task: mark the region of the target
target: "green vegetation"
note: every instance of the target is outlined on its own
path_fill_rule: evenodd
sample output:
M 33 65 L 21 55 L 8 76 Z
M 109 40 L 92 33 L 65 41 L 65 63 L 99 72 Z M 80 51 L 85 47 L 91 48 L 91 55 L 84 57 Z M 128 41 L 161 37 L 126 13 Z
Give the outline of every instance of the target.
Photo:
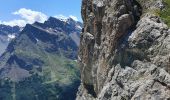
M 39 67 L 41 68 L 36 68 L 36 66 L 33 66 L 32 70 L 29 71 L 32 75 L 31 77 L 27 78 L 22 81 L 15 83 L 9 80 L 3 81 L 5 80 L 0 80 L 0 100 L 73 100 L 73 96 L 76 92 L 80 82 L 79 81 L 79 72 L 76 61 L 63 57 L 65 56 L 60 56 L 55 53 L 50 53 L 44 52 L 44 54 L 39 51 L 38 56 L 33 56 L 35 55 L 31 50 L 32 54 L 28 55 L 30 51 L 25 52 L 21 50 L 20 48 L 20 52 L 15 52 L 16 55 L 20 55 L 23 59 L 34 59 L 41 58 L 43 65 Z M 67 96 L 62 96 L 65 95 Z
M 44 23 L 36 23 L 32 25 L 27 24 L 20 34 L 15 39 L 11 41 L 5 53 L 1 58 L 0 64 L 1 68 L 0 73 L 2 75 L 0 79 L 0 100 L 75 100 L 76 95 L 78 88 L 80 84 L 80 76 L 79 69 L 77 65 L 77 61 L 75 61 L 77 54 L 78 47 L 69 34 L 75 30 L 76 34 L 81 30 L 74 29 L 75 26 L 71 24 L 63 27 L 62 21 L 57 20 L 53 18 L 49 18 L 49 20 Z
M 22 35 L 18 40 L 14 41 L 14 48 L 13 55 L 10 56 L 16 55 L 14 56 L 18 58 L 15 58 L 16 62 L 21 63 L 16 66 L 27 70 L 31 75 L 31 77 L 29 77 L 19 82 L 13 82 L 9 79 L 5 80 L 0 80 L 0 100 L 74 100 L 76 95 L 77 90 L 80 83 L 80 78 L 79 69 L 76 61 L 66 56 L 66 54 L 68 54 L 72 52 L 71 50 L 67 52 L 66 50 L 65 52 L 61 49 L 50 52 L 47 52 L 47 47 L 53 45 L 53 44 L 49 42 L 43 42 L 39 41 L 39 43 L 34 43 L 27 35 L 23 34 Z M 9 58 L 7 56 L 5 59 Z
M 149 9 L 148 11 L 148 9 L 143 12 L 149 12 L 157 16 L 160 16 L 161 18 L 165 23 L 166 24 L 170 27 L 170 0 L 163 0 L 163 2 L 165 6 L 166 7 L 162 9 L 156 8 L 157 9 L 153 8 L 155 9 Z M 150 1 L 154 2 L 151 0 L 150 0 Z M 143 2 L 145 1 L 140 1 Z
M 170 28 L 170 0 L 163 0 L 165 4 L 165 10 L 164 8 L 161 12 L 160 10 L 160 14 L 159 12 L 161 18 L 163 19 L 161 20 L 165 20 L 164 21 Z
M 68 84 L 72 81 L 75 80 L 79 80 L 79 71 L 77 66 L 77 62 L 73 60 L 67 58 L 61 55 L 63 54 L 61 52 L 60 56 L 57 52 L 51 53 L 46 52 L 40 49 L 38 49 L 38 45 L 36 48 L 32 48 L 32 50 L 26 50 L 19 48 L 18 47 L 15 51 L 15 55 L 18 55 L 19 58 L 27 61 L 27 63 L 32 63 L 32 60 L 36 60 L 36 59 L 40 60 L 37 62 L 42 62 L 42 66 L 41 63 L 39 65 L 33 64 L 34 65 L 30 73 L 36 73 L 40 75 L 45 76 L 44 79 L 44 84 L 50 83 L 53 82 L 58 81 L 64 84 Z M 42 71 L 39 71 L 40 70 Z
M 32 76 L 28 78 L 27 78 L 24 80 L 17 83 L 12 82 L 9 80 L 0 80 L 0 96 L 0 100 L 73 100 L 74 97 L 72 97 L 74 92 L 75 90 L 76 92 L 76 87 L 78 87 L 79 83 L 78 81 L 73 81 L 72 84 L 66 85 L 60 84 L 57 82 L 53 82 L 49 84 L 43 84 L 43 80 L 44 81 L 42 76 L 39 76 L 36 74 Z M 67 96 L 62 96 L 65 95 Z
M 163 0 L 163 2 L 165 6 L 165 8 L 161 10 L 158 8 L 154 9 L 156 8 L 151 9 L 145 8 L 146 3 L 149 4 L 149 3 L 152 4 L 152 2 L 156 1 L 154 0 L 137 0 L 141 5 L 143 8 L 143 13 L 145 13 L 149 12 L 156 15 L 156 16 L 160 16 L 163 21 L 170 27 L 170 0 Z
M 30 48 L 33 50 L 25 50 L 20 48 L 16 48 L 15 52 L 15 56 L 16 55 L 22 59 L 27 61 L 27 63 L 32 63 L 32 60 L 37 59 L 39 59 L 42 64 L 38 65 L 34 64 L 30 72 L 32 75 L 32 77 L 30 77 L 27 79 L 18 83 L 15 87 L 17 89 L 14 89 L 12 84 L 10 84 L 12 92 L 11 97 L 14 98 L 14 97 L 18 99 L 16 100 L 67 100 L 73 100 L 74 97 L 72 97 L 76 92 L 79 85 L 80 76 L 79 74 L 79 70 L 77 66 L 77 62 L 71 59 L 62 56 L 62 51 L 59 55 L 58 52 L 48 53 L 41 49 L 40 50 L 38 45 L 36 48 Z M 14 93 L 13 90 L 17 91 Z M 63 96 L 63 95 L 67 95 L 68 96 Z M 12 100 L 14 99 L 10 99 L 8 100 Z M 7 100 L 9 99 L 4 99 Z

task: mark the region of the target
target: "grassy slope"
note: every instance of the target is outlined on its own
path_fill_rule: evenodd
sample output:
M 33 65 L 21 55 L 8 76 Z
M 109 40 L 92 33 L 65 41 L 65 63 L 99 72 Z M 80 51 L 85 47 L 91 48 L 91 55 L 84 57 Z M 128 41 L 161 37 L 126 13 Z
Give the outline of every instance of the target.
M 164 8 L 161 12 L 160 10 L 160 17 L 164 20 L 166 24 L 170 27 L 170 0 L 163 0 L 165 4 L 165 10 Z
M 69 95 L 65 98 L 67 98 L 67 100 L 73 100 L 74 97 L 71 97 L 70 99 L 69 94 L 70 96 L 74 95 L 71 93 L 76 93 L 76 88 L 78 88 L 79 82 L 79 74 L 77 66 L 77 63 L 73 60 L 71 60 L 62 56 L 58 56 L 57 54 L 53 54 L 37 51 L 39 52 L 36 52 L 32 53 L 32 51 L 28 52 L 22 52 L 21 48 L 20 51 L 21 52 L 16 52 L 17 55 L 22 55 L 22 57 L 31 58 L 35 59 L 36 58 L 41 58 L 41 59 L 44 63 L 44 65 L 40 67 L 42 67 L 42 72 L 39 71 L 35 68 L 34 67 L 31 71 L 32 75 L 33 76 L 26 79 L 25 80 L 15 84 L 15 83 L 8 81 L 4 84 L 4 81 L 1 81 L 1 85 L 0 87 L 4 87 L 0 89 L 1 94 L 0 95 L 0 100 L 15 100 L 16 97 L 16 100 L 55 100 L 63 98 L 62 94 Z
M 158 16 L 160 16 L 163 21 L 170 27 L 170 0 L 163 0 L 163 2 L 165 6 L 165 8 L 161 10 L 159 8 L 149 9 L 145 6 L 147 5 L 150 6 L 148 5 L 153 4 L 151 3 L 156 1 L 154 0 L 137 0 L 137 3 L 138 1 L 141 5 L 141 6 L 145 7 L 143 9 L 143 13 L 145 13 L 149 12 Z
M 79 79 L 79 75 L 78 71 L 77 64 L 76 62 L 61 55 L 58 55 L 58 53 L 50 53 L 44 52 L 44 51 L 37 48 L 36 47 L 33 53 L 33 51 L 29 51 L 25 52 L 20 50 L 19 48 L 20 52 L 17 52 L 17 55 L 21 55 L 25 57 L 26 58 L 30 58 L 39 59 L 43 61 L 44 63 L 42 67 L 41 65 L 42 71 L 43 72 L 40 72 L 35 68 L 32 69 L 32 73 L 40 75 L 35 77 L 39 77 L 40 78 L 34 78 L 33 81 L 21 83 L 24 85 L 21 87 L 19 86 L 17 90 L 18 90 L 17 94 L 15 95 L 20 96 L 26 95 L 29 94 L 33 96 L 31 100 L 34 100 L 35 97 L 39 99 L 37 100 L 54 100 L 57 98 L 59 98 L 59 94 L 65 91 L 62 88 L 73 84 L 74 85 Z M 23 91 L 23 89 L 27 91 L 24 94 L 19 91 Z M 25 100 L 27 99 L 26 96 L 24 96 L 24 99 Z M 35 96 L 32 95 L 33 92 Z M 27 84 L 27 83 L 31 83 L 32 84 Z M 29 100 L 30 100 L 30 96 L 28 99 Z M 78 86 L 74 86 L 72 87 L 76 87 Z M 34 81 L 37 80 L 38 82 Z M 40 91 L 35 91 L 37 90 L 39 90 Z M 31 88 L 33 86 L 34 88 Z M 34 89 L 35 88 L 36 88 L 36 90 Z M 70 90 L 65 90 L 68 91 Z M 36 76 L 32 76 L 34 77 Z M 75 91 L 74 89 L 73 91 Z M 19 96 L 18 98 L 20 98 Z M 38 83 L 40 84 L 37 84 Z
M 51 45 L 47 43 L 47 44 L 40 41 L 36 44 L 31 41 L 27 36 L 23 34 L 21 38 L 16 41 L 16 45 L 14 46 L 14 50 L 13 54 L 23 60 L 28 64 L 33 65 L 33 68 L 29 71 L 33 75 L 32 76 L 18 83 L 11 82 L 10 80 L 0 80 L 0 100 L 52 100 L 73 100 L 75 94 L 79 85 L 79 70 L 77 66 L 77 62 L 71 59 L 64 57 L 63 54 L 62 49 L 61 52 L 45 52 L 46 46 Z M 42 65 L 36 65 L 32 64 L 32 60 L 34 60 L 37 59 L 42 62 Z

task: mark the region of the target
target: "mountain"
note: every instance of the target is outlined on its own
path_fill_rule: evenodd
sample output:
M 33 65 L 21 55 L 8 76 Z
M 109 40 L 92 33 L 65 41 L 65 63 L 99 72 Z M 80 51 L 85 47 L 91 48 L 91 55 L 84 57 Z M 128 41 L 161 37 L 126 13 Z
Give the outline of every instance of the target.
M 68 18 L 67 20 L 59 19 L 53 18 L 55 17 L 50 17 L 47 21 L 43 22 L 45 23 L 43 24 L 36 22 L 33 24 L 40 26 L 48 31 L 53 31 L 53 32 L 57 31 L 61 31 L 70 36 L 73 41 L 78 45 L 79 45 L 80 37 L 80 33 L 82 29 L 83 25 L 81 22 L 74 21 L 72 18 Z
M 8 45 L 11 40 L 15 38 L 17 34 L 21 31 L 21 28 L 17 26 L 12 27 L 10 26 L 2 25 L 1 23 L 0 28 L 0 55 L 4 52 Z
M 1 86 L 0 93 L 1 91 L 0 98 L 2 100 L 74 100 L 76 96 L 77 89 L 80 83 L 80 78 L 79 69 L 76 62 L 77 56 L 78 46 L 79 38 L 81 30 L 81 26 L 82 24 L 71 19 L 64 21 L 51 17 L 43 23 L 36 22 L 33 24 L 27 24 L 23 30 L 19 33 L 17 37 L 10 42 L 5 52 L 0 58 L 0 88 Z
M 81 74 L 81 85 L 77 94 L 77 100 L 170 100 L 170 27 L 170 1 L 168 0 L 82 0 L 82 7 L 81 11 L 84 24 L 84 28 L 83 28 L 80 41 L 79 58 L 79 63 Z

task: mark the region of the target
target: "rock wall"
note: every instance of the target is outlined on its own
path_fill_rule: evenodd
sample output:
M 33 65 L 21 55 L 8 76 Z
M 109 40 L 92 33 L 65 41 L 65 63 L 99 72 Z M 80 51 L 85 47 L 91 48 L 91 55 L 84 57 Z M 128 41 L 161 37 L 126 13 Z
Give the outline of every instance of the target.
M 159 17 L 154 15 L 152 11 L 155 9 L 162 9 L 163 5 L 162 0 L 96 0 L 82 0 L 82 16 L 84 23 L 84 27 L 82 31 L 81 38 L 79 53 L 79 63 L 81 71 L 81 79 L 82 83 L 77 94 L 77 100 L 156 100 L 163 100 L 170 99 L 170 44 L 170 31 L 167 26 L 162 21 Z

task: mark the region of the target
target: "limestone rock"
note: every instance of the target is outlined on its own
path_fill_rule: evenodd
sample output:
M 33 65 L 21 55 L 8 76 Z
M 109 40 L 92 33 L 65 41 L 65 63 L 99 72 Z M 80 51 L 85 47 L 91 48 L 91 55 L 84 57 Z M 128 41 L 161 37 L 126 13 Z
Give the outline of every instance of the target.
M 82 82 L 77 95 L 77 100 L 170 100 L 170 34 L 170 30 L 164 22 L 160 18 L 149 11 L 153 9 L 162 9 L 163 5 L 162 0 L 97 0 L 82 0 L 82 16 L 84 23 L 84 27 L 83 31 L 81 35 L 81 39 L 79 53 L 79 63 L 81 70 L 81 78 Z M 148 12 L 145 12 L 147 8 Z

